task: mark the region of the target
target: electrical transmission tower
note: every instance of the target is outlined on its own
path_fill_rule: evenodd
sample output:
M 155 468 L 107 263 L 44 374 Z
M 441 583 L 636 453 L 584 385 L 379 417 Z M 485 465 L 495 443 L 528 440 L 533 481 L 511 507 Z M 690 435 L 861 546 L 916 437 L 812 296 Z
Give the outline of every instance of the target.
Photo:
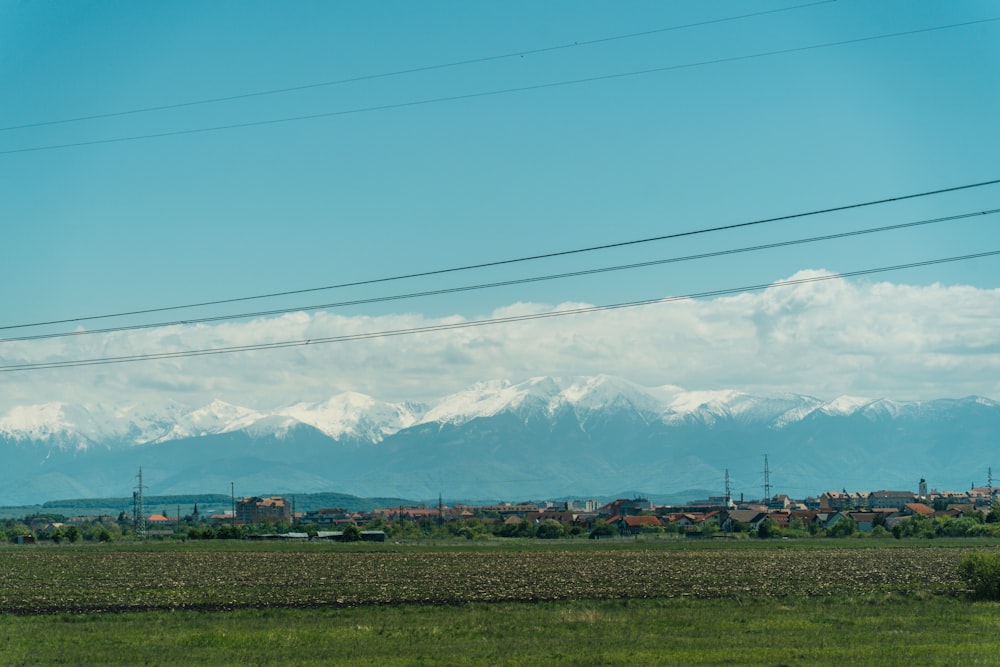
M 765 502 L 769 502 L 771 498 L 771 487 L 768 460 L 768 455 L 764 454 L 764 498 Z
M 139 539 L 145 539 L 147 534 L 143 494 L 145 488 L 143 480 L 142 470 L 140 466 L 138 476 L 138 485 L 133 495 L 134 503 L 134 519 L 135 531 Z

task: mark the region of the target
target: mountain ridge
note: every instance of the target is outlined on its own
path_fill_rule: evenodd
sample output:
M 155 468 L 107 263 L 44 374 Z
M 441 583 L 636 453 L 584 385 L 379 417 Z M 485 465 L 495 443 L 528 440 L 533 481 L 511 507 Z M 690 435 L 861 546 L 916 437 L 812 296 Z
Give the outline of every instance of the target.
M 648 388 L 609 375 L 566 378 L 538 377 L 517 384 L 502 380 L 483 382 L 430 403 L 388 402 L 351 391 L 314 403 L 302 402 L 267 410 L 236 406 L 218 399 L 195 409 L 170 401 L 161 406 L 78 406 L 59 403 L 15 407 L 0 415 L 0 449 L 7 470 L 0 478 L 0 504 L 22 504 L 59 497 L 122 495 L 141 465 L 157 493 L 210 492 L 237 482 L 244 494 L 336 491 L 360 496 L 435 497 L 441 491 L 453 497 L 528 497 L 599 496 L 627 486 L 661 494 L 684 488 L 719 488 L 726 470 L 749 495 L 759 494 L 763 454 L 771 454 L 775 490 L 803 497 L 846 486 L 915 488 L 918 478 L 933 474 L 932 484 L 959 489 L 972 477 L 985 478 L 1000 430 L 1000 404 L 985 397 L 916 401 L 839 397 L 829 402 L 799 394 L 757 396 L 733 390 L 689 391 L 670 385 Z
M 207 405 L 188 410 L 170 401 L 163 410 L 141 412 L 139 407 L 127 404 L 110 409 L 103 405 L 73 405 L 60 402 L 15 406 L 0 416 L 0 437 L 41 442 L 74 441 L 84 447 L 90 444 L 121 444 L 131 438 L 134 446 L 251 429 L 279 435 L 296 423 L 312 426 L 335 440 L 347 436 L 375 443 L 406 428 L 425 423 L 462 423 L 508 411 L 527 414 L 533 409 L 550 415 L 567 406 L 580 415 L 613 407 L 615 402 L 669 422 L 690 419 L 709 421 L 722 417 L 757 422 L 765 419 L 780 429 L 819 410 L 831 415 L 867 414 L 879 409 L 893 413 L 967 400 L 996 407 L 997 402 L 977 396 L 916 401 L 898 401 L 886 398 L 875 399 L 841 396 L 826 402 L 804 394 L 755 395 L 733 390 L 688 391 L 672 386 L 646 388 L 610 375 L 565 379 L 537 377 L 515 385 L 507 381 L 483 382 L 429 404 L 414 402 L 387 402 L 359 392 L 344 392 L 320 402 L 301 402 L 269 410 L 247 408 L 216 399 Z

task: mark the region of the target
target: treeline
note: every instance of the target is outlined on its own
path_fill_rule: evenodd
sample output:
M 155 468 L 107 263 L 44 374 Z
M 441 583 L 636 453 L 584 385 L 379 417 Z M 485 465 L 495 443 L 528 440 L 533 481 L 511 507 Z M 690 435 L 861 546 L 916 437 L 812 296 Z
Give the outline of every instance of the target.
M 854 519 L 845 516 L 831 526 L 822 528 L 815 524 L 805 524 L 793 519 L 787 527 L 780 527 L 770 519 L 766 520 L 755 530 L 739 525 L 735 527 L 735 533 L 744 533 L 751 537 L 765 538 L 834 537 L 894 537 L 898 539 L 915 537 L 922 538 L 949 537 L 1000 537 L 1000 505 L 996 505 L 987 513 L 976 511 L 959 517 L 914 515 L 888 528 L 884 517 L 878 516 L 875 524 L 869 531 L 861 531 Z
M 554 539 L 567 538 L 606 538 L 619 536 L 617 522 L 599 521 L 591 525 L 566 525 L 554 519 L 530 520 L 504 520 L 495 516 L 479 516 L 443 520 L 433 517 L 388 521 L 379 515 L 360 526 L 348 523 L 341 526 L 323 527 L 316 524 L 266 523 L 253 525 L 211 524 L 186 519 L 168 526 L 149 527 L 146 536 L 151 539 L 203 540 L 212 539 L 243 539 L 265 534 L 302 533 L 313 536 L 324 530 L 336 529 L 352 535 L 362 530 L 382 530 L 389 539 L 458 538 L 473 540 L 516 538 Z M 666 535 L 709 538 L 721 536 L 744 539 L 869 537 L 876 538 L 1000 537 L 1000 504 L 987 513 L 973 512 L 960 517 L 915 515 L 887 528 L 884 518 L 869 530 L 863 532 L 854 520 L 847 516 L 824 528 L 815 523 L 805 524 L 795 518 L 786 526 L 780 526 L 769 518 L 754 528 L 734 522 L 725 532 L 714 519 L 704 522 L 694 531 L 675 524 L 660 526 L 643 526 L 639 532 L 627 535 Z M 0 522 L 0 541 L 15 542 L 26 537 L 36 541 L 49 541 L 53 543 L 102 542 L 138 539 L 133 526 L 129 521 L 117 521 L 107 516 L 81 522 L 65 523 L 65 517 L 53 512 Z
M 73 543 L 81 541 L 106 542 L 116 541 L 129 535 L 131 531 L 112 521 L 94 520 L 78 524 L 56 525 L 63 518 L 58 516 L 44 525 L 33 529 L 31 524 L 38 525 L 35 520 L 39 517 L 27 517 L 23 520 L 6 519 L 0 525 L 0 542 L 8 542 L 15 543 L 27 537 L 35 541 L 50 541 L 54 543 Z
M 910 537 L 932 538 L 937 537 L 971 537 L 1000 536 L 1000 506 L 995 506 L 986 514 L 975 512 L 959 518 L 947 517 L 930 517 L 916 515 L 898 524 L 892 528 L 892 535 L 897 538 Z

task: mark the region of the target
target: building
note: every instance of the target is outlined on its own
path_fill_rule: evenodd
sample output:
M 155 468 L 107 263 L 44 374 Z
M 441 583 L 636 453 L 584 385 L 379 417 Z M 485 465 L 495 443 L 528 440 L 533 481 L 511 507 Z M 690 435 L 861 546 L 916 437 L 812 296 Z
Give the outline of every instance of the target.
M 307 524 L 315 524 L 318 526 L 332 526 L 344 520 L 348 520 L 352 518 L 352 513 L 345 509 L 341 508 L 320 508 L 314 511 L 306 512 L 301 518 L 300 523 Z
M 917 498 L 914 492 L 904 491 L 880 490 L 872 492 L 869 496 L 869 509 L 881 509 L 892 508 L 901 510 L 908 504 L 916 502 Z
M 292 514 L 291 505 L 282 497 L 276 496 L 264 498 L 254 496 L 242 498 L 236 502 L 236 521 L 244 524 L 268 523 L 287 522 L 292 523 Z
M 870 494 L 862 492 L 848 492 L 844 490 L 840 492 L 834 491 L 829 491 L 822 494 L 819 499 L 819 509 L 826 511 L 842 511 L 850 509 L 867 509 L 870 505 Z

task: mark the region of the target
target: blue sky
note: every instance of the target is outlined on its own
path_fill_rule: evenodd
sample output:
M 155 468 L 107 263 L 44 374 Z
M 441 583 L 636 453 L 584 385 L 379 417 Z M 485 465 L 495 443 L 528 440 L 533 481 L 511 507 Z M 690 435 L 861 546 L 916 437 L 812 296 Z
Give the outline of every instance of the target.
M 823 45 L 1000 17 L 994 2 L 837 2 L 598 3 L 297 3 L 7 2 L 0 5 L 0 128 L 351 79 L 653 31 L 649 34 L 483 62 L 168 110 L 0 131 L 0 208 L 5 234 L 0 290 L 4 326 L 302 289 L 644 238 L 997 179 L 1000 132 L 1000 20 L 828 47 Z M 993 257 L 869 277 L 807 306 L 826 315 L 792 350 L 786 339 L 803 318 L 786 321 L 760 303 L 738 316 L 716 301 L 689 306 L 702 311 L 662 345 L 684 346 L 686 365 L 651 347 L 626 365 L 627 352 L 653 339 L 644 328 L 680 327 L 673 315 L 607 315 L 594 327 L 555 321 L 545 331 L 505 326 L 478 339 L 450 338 L 423 344 L 384 341 L 307 358 L 266 352 L 204 362 L 8 374 L 0 379 L 0 403 L 78 396 L 86 385 L 110 402 L 161 394 L 268 404 L 352 388 L 389 397 L 454 390 L 475 379 L 603 372 L 651 384 L 917 397 L 982 393 L 1000 398 L 998 352 L 988 333 L 997 313 L 998 259 Z M 403 323 L 489 317 L 503 309 L 542 309 L 566 303 L 605 304 L 776 282 L 805 271 L 845 272 L 1000 249 L 996 215 L 859 238 L 631 271 L 347 308 L 294 325 L 281 320 L 2 346 L 1 364 L 261 341 Z M 489 270 L 177 313 L 178 317 L 300 306 L 595 268 L 1000 208 L 1000 185 L 832 215 Z M 833 355 L 829 336 L 858 340 L 841 318 L 894 309 L 872 295 L 875 283 L 924 290 L 894 319 L 864 328 L 886 346 L 867 350 L 865 369 L 837 375 L 851 347 Z M 62 148 L 48 147 L 396 105 L 406 106 L 234 129 Z M 416 103 L 660 68 L 666 71 L 425 104 Z M 717 336 L 753 321 L 739 357 Z M 791 359 L 799 373 L 768 374 L 767 355 Z M 979 337 L 952 339 L 943 324 L 976 331 L 986 317 L 989 325 Z M 250 369 L 270 378 L 271 391 L 246 389 Z M 829 355 L 826 377 L 809 374 L 814 355 Z M 905 335 L 941 348 L 899 346 Z M 299 380 L 294 390 L 276 375 L 278 367 Z M 760 337 L 781 324 L 783 343 Z M 502 350 L 486 359 L 469 351 L 478 347 Z

